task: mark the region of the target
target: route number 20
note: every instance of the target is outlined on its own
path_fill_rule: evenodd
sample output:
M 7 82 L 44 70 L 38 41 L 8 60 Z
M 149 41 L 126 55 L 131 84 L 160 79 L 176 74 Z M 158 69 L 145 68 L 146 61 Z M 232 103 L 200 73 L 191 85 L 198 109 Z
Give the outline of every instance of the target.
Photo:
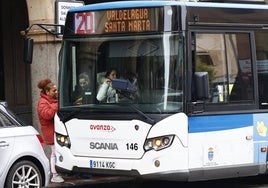
M 75 14 L 75 34 L 91 34 L 95 32 L 94 27 L 95 29 L 94 17 L 94 13 L 90 12 L 80 12 Z

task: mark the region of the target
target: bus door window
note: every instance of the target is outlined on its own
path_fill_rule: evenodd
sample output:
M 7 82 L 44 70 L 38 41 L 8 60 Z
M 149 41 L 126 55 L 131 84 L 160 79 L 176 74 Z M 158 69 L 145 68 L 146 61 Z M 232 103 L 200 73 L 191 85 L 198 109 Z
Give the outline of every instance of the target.
M 255 39 L 256 53 L 257 63 L 258 83 L 259 100 L 260 108 L 267 109 L 268 107 L 268 32 L 266 31 L 256 31 L 255 34 Z
M 74 92 L 77 96 L 77 88 L 80 88 L 81 84 L 82 83 L 78 83 L 81 81 L 81 75 L 85 75 L 87 77 L 88 81 L 88 85 L 86 91 L 81 90 L 83 93 L 83 102 L 77 102 L 77 99 L 73 100 L 74 104 L 91 104 L 95 103 L 94 96 L 96 93 L 95 88 L 96 88 L 95 69 L 98 52 L 98 44 L 93 42 L 89 43 L 90 42 L 82 41 L 84 42 L 79 42 L 79 45 L 76 45 L 76 61 L 73 66 L 73 77 L 74 75 L 73 81 L 74 89 L 76 89 Z
M 195 66 L 197 72 L 208 72 L 209 78 L 210 96 L 209 103 L 226 103 L 244 101 L 253 101 L 253 90 L 252 67 L 252 63 L 251 59 L 249 34 L 243 33 L 196 33 L 196 59 Z

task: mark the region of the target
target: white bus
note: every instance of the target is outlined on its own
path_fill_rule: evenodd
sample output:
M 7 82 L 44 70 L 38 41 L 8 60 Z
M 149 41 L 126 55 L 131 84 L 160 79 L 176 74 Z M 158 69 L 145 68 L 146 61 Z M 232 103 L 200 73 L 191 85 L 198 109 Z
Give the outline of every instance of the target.
M 74 172 L 87 172 L 93 174 L 101 174 L 124 175 L 144 178 L 183 181 L 197 181 L 259 175 L 267 173 L 268 118 L 268 5 L 248 4 L 168 1 L 121 1 L 88 5 L 69 10 L 64 29 L 62 46 L 59 58 L 60 67 L 59 74 L 59 109 L 55 119 L 55 143 L 58 169 Z M 114 100 L 97 101 L 97 94 L 101 85 L 107 81 L 105 75 L 108 70 L 113 68 L 117 69 L 117 77 L 108 82 L 114 91 Z M 77 100 L 74 95 L 79 83 L 81 73 L 86 74 L 88 78 L 89 89 L 81 94 Z

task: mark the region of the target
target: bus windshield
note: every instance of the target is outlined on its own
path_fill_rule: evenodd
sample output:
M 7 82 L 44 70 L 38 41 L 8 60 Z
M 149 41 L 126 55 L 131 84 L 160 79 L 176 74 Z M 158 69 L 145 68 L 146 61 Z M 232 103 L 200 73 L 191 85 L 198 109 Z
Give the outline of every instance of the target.
M 114 36 L 100 37 L 93 36 L 82 38 L 65 38 L 61 49 L 60 58 L 61 68 L 60 73 L 61 81 L 59 90 L 60 94 L 60 109 L 66 109 L 76 107 L 84 108 L 89 107 L 92 111 L 131 112 L 134 108 L 144 113 L 174 113 L 181 112 L 183 107 L 183 93 L 182 88 L 183 78 L 182 69 L 183 53 L 182 36 L 176 32 L 176 34 L 168 32 L 168 33 L 153 35 Z M 108 77 L 112 70 L 114 70 L 114 77 Z

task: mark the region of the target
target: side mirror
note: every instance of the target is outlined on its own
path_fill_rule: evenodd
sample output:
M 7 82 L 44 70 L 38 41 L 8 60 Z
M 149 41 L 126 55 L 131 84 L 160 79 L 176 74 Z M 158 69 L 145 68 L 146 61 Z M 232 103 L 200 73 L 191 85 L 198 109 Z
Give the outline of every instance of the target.
M 209 97 L 209 79 L 208 72 L 195 72 L 195 77 L 196 89 L 197 99 L 201 100 L 208 99 Z
M 30 64 L 32 63 L 33 51 L 33 39 L 31 38 L 25 38 L 24 43 L 24 62 Z

